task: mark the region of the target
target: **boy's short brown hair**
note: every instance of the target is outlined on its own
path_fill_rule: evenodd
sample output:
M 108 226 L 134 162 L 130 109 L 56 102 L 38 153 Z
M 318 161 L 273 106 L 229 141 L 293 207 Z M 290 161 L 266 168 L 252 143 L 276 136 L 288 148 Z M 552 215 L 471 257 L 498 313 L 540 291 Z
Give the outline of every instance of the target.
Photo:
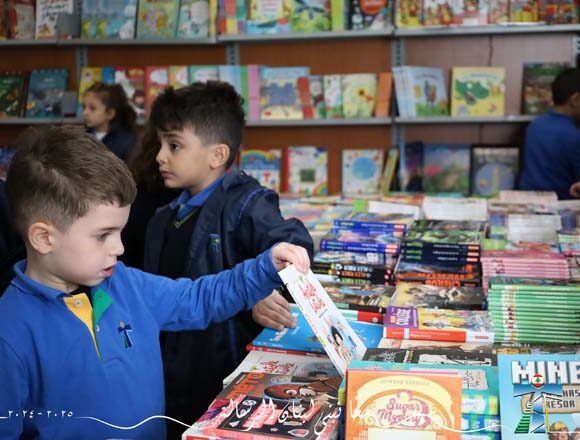
M 6 191 L 14 225 L 23 238 L 26 238 L 26 232 L 31 223 L 39 219 L 50 222 L 62 232 L 66 231 L 72 223 L 86 214 L 92 205 L 118 203 L 121 207 L 132 203 L 136 194 L 135 184 L 126 165 L 100 142 L 80 127 L 72 126 L 47 126 L 49 127 L 28 129 L 19 140 L 16 152 L 7 173 Z

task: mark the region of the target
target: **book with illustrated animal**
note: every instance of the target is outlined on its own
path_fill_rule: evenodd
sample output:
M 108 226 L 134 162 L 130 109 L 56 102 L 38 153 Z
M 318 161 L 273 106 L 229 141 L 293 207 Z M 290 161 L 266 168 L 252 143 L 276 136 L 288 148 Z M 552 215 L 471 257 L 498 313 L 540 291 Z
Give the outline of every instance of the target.
M 443 75 L 443 70 L 439 68 L 403 66 L 403 74 L 406 76 L 411 88 L 411 95 L 407 98 L 410 102 L 412 112 L 412 116 L 433 116 L 448 115 L 448 106 L 447 89 Z
M 298 87 L 298 78 L 309 76 L 310 72 L 308 67 L 264 67 L 261 71 L 260 97 L 261 119 L 265 120 L 296 119 L 303 119 L 303 110 Z
M 179 0 L 139 0 L 137 20 L 137 37 L 146 39 L 157 38 L 175 38 L 178 20 L 179 10 Z
M 451 99 L 451 116 L 503 116 L 505 109 L 505 69 L 500 67 L 453 67 L 452 72 Z

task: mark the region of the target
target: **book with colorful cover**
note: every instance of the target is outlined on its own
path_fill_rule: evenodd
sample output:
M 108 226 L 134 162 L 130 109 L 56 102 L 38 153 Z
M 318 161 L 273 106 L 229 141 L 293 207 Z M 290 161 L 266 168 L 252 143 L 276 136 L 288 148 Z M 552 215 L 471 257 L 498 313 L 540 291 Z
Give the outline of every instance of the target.
M 188 68 L 189 83 L 200 82 L 215 81 L 219 80 L 219 69 L 217 65 L 190 65 Z
M 282 153 L 281 149 L 256 150 L 252 149 L 247 150 L 243 149 L 240 154 L 240 168 L 249 175 L 255 178 L 261 185 L 280 193 L 280 165 Z
M 189 85 L 188 71 L 188 67 L 183 65 L 170 65 L 168 68 L 168 84 L 175 89 L 178 89 Z
M 452 309 L 465 310 L 482 310 L 485 301 L 485 297 L 482 288 L 455 287 L 449 288 L 444 288 L 436 286 L 421 285 L 417 285 L 406 283 L 398 283 L 395 296 L 393 297 L 390 305 L 403 307 Z
M 505 23 L 509 21 L 509 0 L 489 0 L 489 24 L 500 24 Z
M 470 145 L 466 144 L 424 144 L 423 149 L 423 177 L 422 182 L 424 191 L 434 193 L 453 192 L 465 194 L 469 194 L 470 152 Z
M 97 21 L 97 37 L 102 38 L 129 39 L 135 38 L 135 33 L 137 17 L 137 0 L 101 0 L 103 4 L 102 10 Z
M 502 425 L 501 434 L 503 440 L 547 440 L 564 438 L 575 439 L 580 431 L 580 355 L 564 354 L 542 355 L 499 355 L 500 408 Z
M 74 11 L 74 0 L 36 0 L 36 12 L 35 35 L 35 39 L 54 39 L 59 38 L 57 26 L 57 21 L 59 14 L 72 14 Z
M 489 350 L 464 350 L 458 347 L 434 346 L 430 347 L 382 348 L 368 348 L 365 353 L 363 360 L 382 362 L 392 362 L 421 364 L 444 365 L 485 366 L 497 366 L 497 355 Z M 434 341 L 417 341 L 421 343 L 432 342 Z
M 298 90 L 298 79 L 301 77 L 308 77 L 310 72 L 308 67 L 264 67 L 261 71 L 260 102 L 261 111 L 259 116 L 264 120 L 272 120 L 289 119 L 294 120 L 299 119 L 303 119 L 303 109 Z
M 251 34 L 258 34 L 285 33 L 290 31 L 290 16 L 292 8 L 292 0 L 249 0 L 249 7 L 248 18 L 246 24 L 246 33 Z
M 95 0 L 82 0 L 81 23 L 81 38 L 93 39 L 97 37 L 97 21 L 100 13 L 100 9 L 103 3 Z
M 115 67 L 114 80 L 115 84 L 120 84 L 123 88 L 129 100 L 129 102 L 135 111 L 138 117 L 143 117 L 145 114 L 145 70 L 140 67 Z
M 382 171 L 384 155 L 383 150 L 373 149 L 346 149 L 342 151 L 342 193 L 346 195 L 377 194 L 379 190 L 379 183 Z
M 210 4 L 209 0 L 181 0 L 180 3 L 177 30 L 176 36 L 179 38 L 203 38 L 209 36 L 210 8 Z
M 471 194 L 476 196 L 493 197 L 497 195 L 501 190 L 507 190 L 514 189 L 516 185 L 519 171 L 520 148 L 516 146 L 487 145 L 473 145 L 471 149 L 471 167 L 470 171 L 471 189 Z
M 168 70 L 168 66 L 146 66 L 145 69 L 144 83 L 145 87 L 145 110 L 146 114 L 150 114 L 151 108 L 157 96 L 161 94 L 169 84 Z
M 551 85 L 556 76 L 564 70 L 570 67 L 569 63 L 565 62 L 525 62 L 523 68 L 523 114 L 541 115 L 553 106 Z
M 460 21 L 461 25 L 466 26 L 478 26 L 485 25 L 489 24 L 489 1 L 482 2 L 475 0 L 463 0 L 463 12 Z
M 400 339 L 419 339 L 464 342 L 493 342 L 494 338 L 493 328 L 490 317 L 486 311 L 477 311 L 434 309 L 391 306 L 387 310 L 384 337 Z
M 331 13 L 330 2 L 325 0 L 292 0 L 292 10 L 290 16 L 290 28 L 292 32 L 308 32 L 331 31 Z
M 402 1 L 395 2 L 397 10 L 396 11 L 396 27 L 401 28 L 414 27 L 418 27 L 422 25 L 422 15 L 423 4 L 422 0 L 400 0 Z
M 453 67 L 452 71 L 451 102 L 451 116 L 503 116 L 505 105 L 505 69 L 500 67 Z
M 219 394 L 202 417 L 184 432 L 181 438 L 185 440 L 213 439 L 264 440 L 299 438 L 310 440 L 330 440 L 336 438 L 339 412 L 332 403 L 316 403 L 315 399 L 305 402 L 292 396 L 284 395 L 284 391 L 322 396 L 329 401 L 331 396 L 327 391 L 335 389 L 336 378 L 327 381 L 309 382 L 300 377 L 293 382 L 272 384 L 269 389 L 273 394 L 282 396 L 276 399 L 247 395 L 242 388 L 232 391 L 229 398 L 224 397 L 224 392 Z M 258 373 L 248 373 L 249 377 L 254 378 Z M 277 377 L 271 377 L 274 382 Z
M 408 245 L 414 245 L 417 241 L 416 245 L 420 245 L 421 242 L 427 244 L 445 244 L 479 248 L 483 237 L 481 231 L 457 230 L 419 230 L 411 229 L 405 238 L 405 243 Z
M 539 0 L 538 8 L 539 10 L 539 21 L 543 22 L 549 25 L 560 24 L 574 24 L 578 23 L 578 5 L 572 0 Z
M 337 308 L 368 311 L 384 313 L 389 305 L 392 296 L 395 290 L 394 287 L 379 285 L 351 285 L 339 283 L 334 283 L 322 282 L 323 287 L 333 301 Z
M 476 414 L 499 415 L 499 399 L 498 372 L 496 367 L 486 366 L 425 364 L 418 365 L 410 363 L 403 363 L 367 361 L 354 361 L 349 365 L 349 369 L 368 369 L 375 368 L 383 370 L 419 372 L 427 372 L 431 371 L 442 372 L 452 372 L 459 375 L 462 379 L 461 400 L 461 414 Z
M 487 222 L 481 221 L 441 220 L 431 220 L 422 219 L 414 221 L 412 228 L 414 230 L 425 230 L 448 231 L 468 231 L 485 232 L 486 228 Z
M 287 148 L 286 161 L 286 173 L 287 175 L 286 190 L 292 194 L 313 195 L 326 195 L 328 192 L 327 180 L 328 166 L 328 153 L 325 147 L 307 146 L 292 146 Z
M 502 277 L 492 277 L 490 280 L 490 285 L 495 288 L 503 289 L 505 288 L 516 289 L 519 291 L 537 291 L 542 292 L 547 291 L 551 292 L 555 291 L 572 292 L 580 292 L 580 280 L 545 279 L 534 278 Z
M 22 117 L 25 101 L 25 94 L 26 76 L 21 73 L 0 73 L 0 118 L 9 117 Z
M 464 5 L 462 1 L 436 0 L 423 0 L 423 26 L 442 26 L 461 25 L 462 23 L 463 7 Z
M 68 70 L 64 69 L 36 69 L 31 72 L 29 82 L 25 116 L 32 118 L 57 118 L 62 116 L 62 101 L 68 80 Z
M 310 75 L 309 78 L 310 96 L 314 113 L 314 119 L 326 119 L 326 111 L 324 93 L 323 77 L 320 75 Z
M 342 75 L 342 88 L 343 116 L 346 118 L 371 118 L 373 115 L 377 90 L 377 74 L 362 74 L 350 74 Z
M 390 272 L 395 264 L 396 260 L 393 256 L 380 253 L 376 253 L 368 252 L 364 253 L 335 251 L 318 251 L 315 255 L 313 261 L 313 266 L 323 267 L 327 269 L 340 268 L 352 268 L 352 270 L 382 273 L 385 274 Z
M 297 303 L 333 363 L 341 375 L 345 375 L 348 364 L 354 359 L 361 359 L 366 349 L 365 344 L 352 328 L 350 324 L 340 312 L 322 286 L 311 271 L 306 274 L 300 274 L 292 264 L 278 273 L 293 298 Z
M 443 70 L 439 68 L 403 66 L 403 74 L 406 75 L 411 87 L 412 92 L 409 98 L 414 116 L 437 116 L 449 114 L 448 106 L 447 89 L 443 75 Z
M 348 370 L 346 390 L 349 397 L 345 410 L 346 414 L 346 439 L 382 439 L 389 438 L 423 440 L 427 439 L 450 440 L 460 440 L 461 416 L 461 403 L 456 397 L 461 395 L 461 377 L 454 373 L 431 372 L 427 371 L 414 372 L 395 370 L 366 370 L 355 367 L 361 363 L 356 363 Z
M 16 151 L 14 148 L 6 147 L 0 147 L 0 180 L 6 180 L 7 174 L 8 169 L 11 161 Z
M 384 253 L 394 255 L 398 254 L 400 250 L 400 239 L 395 237 L 388 233 L 370 234 L 363 232 L 357 232 L 349 230 L 332 230 L 323 236 L 320 242 L 320 250 L 327 251 L 335 250 L 339 251 L 362 252 Z
M 509 0 L 509 22 L 520 22 L 533 23 L 538 21 L 538 0 Z
M 384 29 L 391 25 L 392 25 L 392 11 L 391 7 L 392 3 L 388 0 L 350 0 L 349 29 L 356 30 L 367 30 L 365 29 L 376 30 Z
M 154 38 L 175 38 L 178 20 L 179 10 L 179 0 L 139 0 L 138 4 L 137 25 L 137 38 L 149 39 Z
M 402 191 L 422 191 L 423 159 L 423 142 L 411 142 L 403 145 L 399 145 L 399 185 Z
M 224 387 L 231 383 L 239 375 L 245 372 L 264 373 L 280 375 L 290 375 L 304 378 L 319 379 L 325 377 L 339 376 L 338 372 L 328 358 L 316 358 L 305 356 L 257 351 L 254 350 L 249 352 L 239 366 L 229 375 L 224 380 Z
M 8 16 L 8 36 L 12 39 L 34 39 L 35 35 L 35 0 L 7 0 Z
M 395 229 L 404 231 L 413 224 L 414 220 L 413 215 L 407 214 L 400 214 L 396 213 L 390 214 L 383 214 L 371 212 L 354 212 L 341 219 L 337 219 L 332 223 L 336 226 L 354 229 L 379 229 L 390 230 Z
M 323 84 L 325 108 L 326 119 L 340 118 L 344 117 L 343 109 L 342 88 L 342 75 L 323 75 Z

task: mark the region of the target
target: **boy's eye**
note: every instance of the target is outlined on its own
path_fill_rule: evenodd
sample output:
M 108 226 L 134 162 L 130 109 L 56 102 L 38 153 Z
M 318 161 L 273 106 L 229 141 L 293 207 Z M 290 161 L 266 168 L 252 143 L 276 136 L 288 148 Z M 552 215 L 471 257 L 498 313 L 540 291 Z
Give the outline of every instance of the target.
M 97 240 L 100 241 L 105 241 L 110 234 L 111 233 L 108 232 L 101 234 L 97 236 Z
M 182 146 L 176 143 L 170 143 L 170 145 L 169 145 L 171 150 L 179 150 L 181 147 Z

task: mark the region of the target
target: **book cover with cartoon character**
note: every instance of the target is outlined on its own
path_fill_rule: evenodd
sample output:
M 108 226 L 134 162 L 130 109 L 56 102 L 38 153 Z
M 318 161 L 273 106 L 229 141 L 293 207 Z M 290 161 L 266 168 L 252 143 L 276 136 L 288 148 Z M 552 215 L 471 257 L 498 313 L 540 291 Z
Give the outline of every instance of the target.
M 451 116 L 503 116 L 505 107 L 505 68 L 499 67 L 453 67 L 452 71 L 451 100 Z

